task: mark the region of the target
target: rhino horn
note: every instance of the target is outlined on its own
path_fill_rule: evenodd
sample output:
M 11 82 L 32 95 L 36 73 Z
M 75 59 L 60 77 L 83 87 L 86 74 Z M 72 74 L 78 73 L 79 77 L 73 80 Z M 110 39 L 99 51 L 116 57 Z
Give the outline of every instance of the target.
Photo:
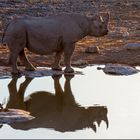
M 108 23 L 110 15 L 108 12 L 106 13 L 102 13 L 100 14 L 103 21 L 103 22 Z

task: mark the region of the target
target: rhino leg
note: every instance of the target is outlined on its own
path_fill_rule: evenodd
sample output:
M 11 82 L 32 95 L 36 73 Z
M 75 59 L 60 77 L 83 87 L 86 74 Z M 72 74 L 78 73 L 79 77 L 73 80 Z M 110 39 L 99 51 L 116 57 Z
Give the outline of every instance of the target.
M 15 74 L 19 74 L 19 71 L 17 67 L 17 61 L 18 55 L 17 51 L 13 52 L 12 50 L 10 53 L 9 60 L 9 64 L 13 65 L 12 66 L 12 73 Z
M 55 59 L 55 61 L 52 67 L 53 70 L 60 70 L 61 72 L 62 69 L 60 65 L 61 55 L 62 57 L 63 50 L 56 52 Z
M 19 55 L 21 61 L 23 61 L 25 65 L 25 70 L 30 71 L 34 71 L 35 70 L 34 66 L 30 63 L 26 55 L 24 50 L 22 50 Z
M 65 68 L 64 72 L 67 73 L 73 73 L 74 71 L 75 70 L 71 68 L 71 57 L 73 53 L 75 48 L 75 44 L 74 43 L 72 44 L 66 44 L 64 48 L 64 60 L 66 68 Z

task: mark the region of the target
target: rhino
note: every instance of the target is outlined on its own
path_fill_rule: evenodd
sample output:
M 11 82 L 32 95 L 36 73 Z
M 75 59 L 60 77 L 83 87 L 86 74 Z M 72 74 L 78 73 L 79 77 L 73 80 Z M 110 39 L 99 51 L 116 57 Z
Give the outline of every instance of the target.
M 10 108 L 26 110 L 26 111 L 30 112 L 31 115 L 35 117 L 36 118 L 32 120 L 27 122 L 21 123 L 17 123 L 11 124 L 11 127 L 15 129 L 25 130 L 41 128 L 48 128 L 53 129 L 60 132 L 68 132 L 72 131 L 73 132 L 77 130 L 81 130 L 85 128 L 91 128 L 95 133 L 97 129 L 96 122 L 100 127 L 101 122 L 104 121 L 108 129 L 109 124 L 108 117 L 107 118 L 108 111 L 107 107 L 103 106 L 95 106 L 83 107 L 81 106 L 76 102 L 72 92 L 71 83 L 73 76 L 68 76 L 66 75 L 65 77 L 64 90 L 60 84 L 61 76 L 52 76 L 54 84 L 54 93 L 49 92 L 45 90 L 46 91 L 36 91 L 32 93 L 25 99 L 24 97 L 26 90 L 31 82 L 32 82 L 33 78 L 27 77 L 26 76 L 25 81 L 19 85 L 19 89 L 17 89 L 17 83 L 18 77 L 13 77 L 9 84 L 8 85 L 9 95 L 9 100 L 6 106 L 6 108 Z
M 100 37 L 108 34 L 108 28 L 109 14 L 104 12 L 103 16 L 99 15 L 89 16 L 90 15 L 70 14 L 64 14 L 47 17 L 24 17 L 16 18 L 11 21 L 7 27 L 3 37 L 3 41 L 5 42 L 8 47 L 10 51 L 9 62 L 11 64 L 12 68 L 12 73 L 16 73 L 15 74 L 19 73 L 19 71 L 17 67 L 17 61 L 18 55 L 20 59 L 25 65 L 25 69 L 31 71 L 31 70 L 35 70 L 34 66 L 30 63 L 25 53 L 25 48 L 26 48 L 30 51 L 37 54 L 44 55 L 55 53 L 56 53 L 55 58 L 54 64 L 52 65 L 52 69 L 57 70 L 62 70 L 61 66 L 60 65 L 60 61 L 62 53 L 64 53 L 64 63 L 66 67 L 64 71 L 64 72 L 68 73 L 72 73 L 75 71 L 74 70 L 71 66 L 71 58 L 75 48 L 75 43 L 86 36 L 89 36 Z

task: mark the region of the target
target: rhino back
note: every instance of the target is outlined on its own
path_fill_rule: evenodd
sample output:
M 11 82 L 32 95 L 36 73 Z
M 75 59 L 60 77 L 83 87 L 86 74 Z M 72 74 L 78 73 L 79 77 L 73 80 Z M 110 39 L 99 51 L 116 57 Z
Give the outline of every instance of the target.
M 32 17 L 20 18 L 13 21 L 12 22 L 8 28 L 8 32 L 9 38 L 8 38 L 11 42 L 11 37 L 13 38 L 14 42 L 18 42 L 20 39 L 20 44 L 22 44 L 26 46 L 30 51 L 41 54 L 49 54 L 53 52 L 59 51 L 63 47 L 62 44 L 65 43 L 74 43 L 85 36 L 85 34 L 83 30 L 85 28 L 87 28 L 88 23 L 87 22 L 86 18 L 83 17 L 79 15 L 69 14 L 71 15 L 61 15 L 50 17 Z M 83 27 L 83 29 L 79 26 L 81 24 Z
M 78 14 L 69 14 L 67 15 L 61 15 L 54 18 L 56 20 L 60 21 L 61 23 L 61 27 L 63 35 L 63 38 L 64 42 L 74 42 L 74 43 L 78 41 L 87 35 L 88 26 L 88 22 L 86 18 L 85 17 Z
M 88 24 L 87 19 L 80 15 L 72 14 L 69 14 L 65 15 L 60 15 L 47 18 L 35 17 L 27 19 L 26 22 L 28 26 L 27 28 L 29 28 L 28 30 L 32 29 L 33 33 L 36 32 L 36 34 L 43 35 L 46 40 L 46 37 L 50 39 L 49 40 L 52 38 L 58 38 L 59 36 L 63 36 L 63 41 L 66 42 L 75 42 L 82 38 L 85 35 L 79 25 L 80 24 L 81 24 L 85 27 L 83 28 L 87 28 Z

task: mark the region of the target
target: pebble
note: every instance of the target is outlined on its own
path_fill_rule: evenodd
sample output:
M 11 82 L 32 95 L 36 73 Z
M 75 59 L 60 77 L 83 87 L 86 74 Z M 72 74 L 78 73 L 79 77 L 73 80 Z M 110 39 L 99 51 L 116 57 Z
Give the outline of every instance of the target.
M 72 65 L 81 66 L 89 64 L 86 62 L 88 61 L 83 60 L 79 59 L 81 60 L 79 60 L 72 62 Z
M 99 48 L 96 46 L 90 46 L 85 49 L 85 53 L 99 53 Z
M 129 43 L 125 45 L 124 44 L 124 49 L 131 50 L 139 50 L 140 48 L 140 43 Z

